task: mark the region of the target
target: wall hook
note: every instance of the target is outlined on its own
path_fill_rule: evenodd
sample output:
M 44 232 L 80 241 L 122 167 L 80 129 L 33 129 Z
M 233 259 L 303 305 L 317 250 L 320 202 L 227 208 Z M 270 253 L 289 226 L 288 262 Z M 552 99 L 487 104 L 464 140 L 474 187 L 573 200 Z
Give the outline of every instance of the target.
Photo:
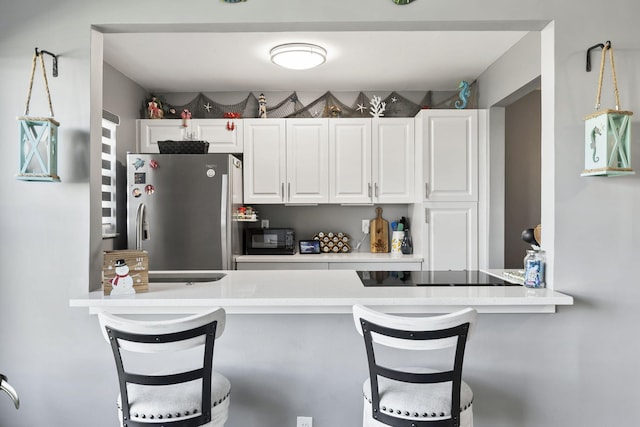
M 45 50 L 39 50 L 36 46 L 35 51 L 36 55 L 46 54 L 50 55 L 53 59 L 53 67 L 52 73 L 53 77 L 58 77 L 58 64 L 57 55 Z
M 590 56 L 591 50 L 598 48 L 605 49 L 605 44 L 601 43 L 600 43 L 588 48 L 586 55 L 586 71 L 589 72 L 591 71 L 591 61 Z M 611 44 L 609 40 L 606 43 L 606 48 L 609 48 Z

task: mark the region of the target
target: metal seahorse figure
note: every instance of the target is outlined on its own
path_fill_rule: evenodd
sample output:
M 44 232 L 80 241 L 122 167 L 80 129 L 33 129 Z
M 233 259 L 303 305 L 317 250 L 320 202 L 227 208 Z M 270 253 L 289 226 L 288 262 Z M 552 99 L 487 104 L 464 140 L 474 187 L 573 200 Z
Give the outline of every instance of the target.
M 595 127 L 594 127 L 591 133 L 591 141 L 590 148 L 593 150 L 592 157 L 593 162 L 596 163 L 600 160 L 596 153 L 597 146 L 596 145 L 596 134 L 601 136 L 601 132 L 600 130 L 597 126 Z
M 467 105 L 471 92 L 469 83 L 466 81 L 461 81 L 458 87 L 460 89 L 459 96 L 460 100 L 457 100 L 454 105 L 458 109 L 465 109 Z

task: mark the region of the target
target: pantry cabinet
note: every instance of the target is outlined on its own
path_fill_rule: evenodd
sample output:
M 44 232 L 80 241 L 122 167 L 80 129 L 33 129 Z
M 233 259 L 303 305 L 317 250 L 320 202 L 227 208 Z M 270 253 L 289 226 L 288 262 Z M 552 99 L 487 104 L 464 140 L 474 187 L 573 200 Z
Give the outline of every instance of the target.
M 486 172 L 486 167 L 481 160 L 486 158 L 486 110 L 422 110 L 416 117 L 416 175 L 420 181 L 416 191 L 416 203 L 413 207 L 411 216 L 415 249 L 424 256 L 423 270 L 448 270 L 475 269 L 479 268 L 480 250 L 486 245 L 480 241 L 479 224 L 480 218 L 487 218 L 487 208 L 486 184 L 481 178 Z
M 328 119 L 244 119 L 245 138 L 244 157 L 244 203 L 265 204 L 315 204 L 328 202 Z
M 137 127 L 137 137 L 138 151 L 142 153 L 159 153 L 158 141 L 166 140 L 203 140 L 209 142 L 209 153 L 243 153 L 243 120 L 227 119 L 189 119 L 184 127 L 182 119 L 141 119 L 136 121 Z
M 330 203 L 355 204 L 388 203 L 409 203 L 413 201 L 414 189 L 414 118 L 356 118 L 352 119 L 329 119 L 329 174 L 330 178 L 329 199 Z

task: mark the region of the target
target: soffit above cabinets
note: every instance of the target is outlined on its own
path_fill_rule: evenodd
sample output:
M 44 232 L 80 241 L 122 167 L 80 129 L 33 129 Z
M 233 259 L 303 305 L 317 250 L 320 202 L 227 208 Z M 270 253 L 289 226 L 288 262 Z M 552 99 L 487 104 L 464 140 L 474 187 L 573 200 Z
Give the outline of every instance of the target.
M 104 34 L 104 61 L 147 90 L 162 92 L 306 91 L 356 91 L 393 90 L 400 91 L 455 90 L 461 80 L 473 81 L 528 32 L 522 31 L 317 31 L 313 32 L 238 32 L 110 33 Z M 291 42 L 307 42 L 321 45 L 328 51 L 326 63 L 312 70 L 298 71 L 284 69 L 270 62 L 269 52 L 274 46 Z

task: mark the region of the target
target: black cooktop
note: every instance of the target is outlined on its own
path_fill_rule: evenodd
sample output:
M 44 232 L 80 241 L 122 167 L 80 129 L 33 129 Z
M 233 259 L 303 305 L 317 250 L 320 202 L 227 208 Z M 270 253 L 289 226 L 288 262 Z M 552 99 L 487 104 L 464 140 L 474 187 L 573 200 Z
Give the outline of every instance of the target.
M 520 286 L 520 285 L 506 281 L 483 272 L 475 270 L 461 270 L 457 271 L 450 270 L 446 271 L 356 271 L 359 277 L 365 287 L 404 286 Z

